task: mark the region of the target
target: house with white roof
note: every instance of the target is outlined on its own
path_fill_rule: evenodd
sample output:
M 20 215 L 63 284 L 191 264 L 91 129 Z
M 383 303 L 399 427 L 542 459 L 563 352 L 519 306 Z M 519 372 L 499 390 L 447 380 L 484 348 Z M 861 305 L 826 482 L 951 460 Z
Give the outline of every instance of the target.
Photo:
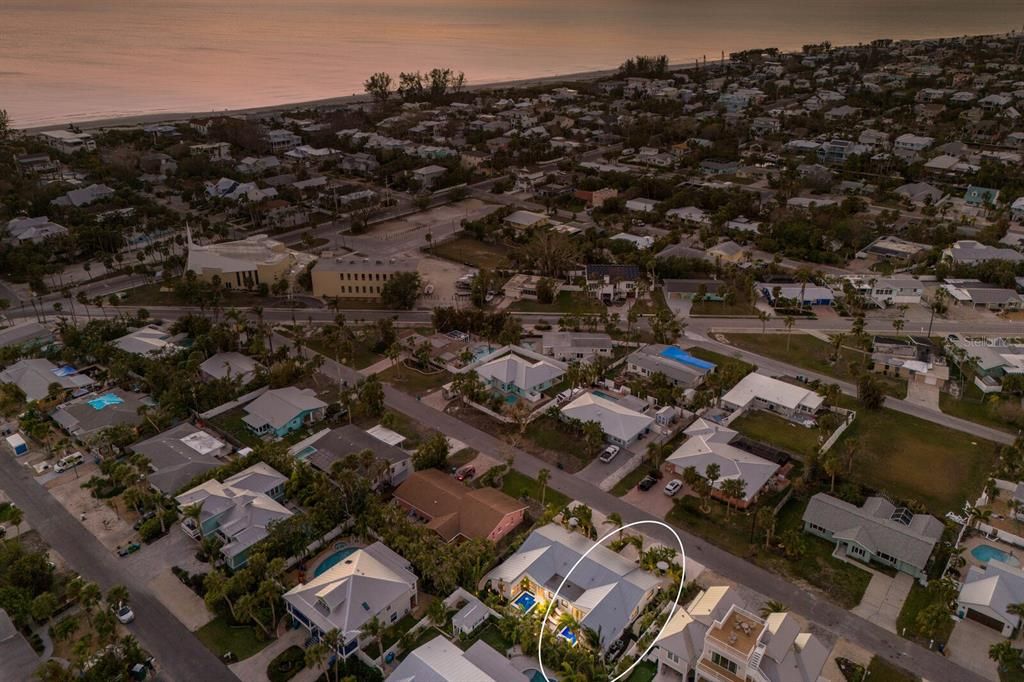
M 64 154 L 73 154 L 79 151 L 92 151 L 96 149 L 96 144 L 94 139 L 90 133 L 60 129 L 62 130 L 52 130 L 40 132 L 39 137 L 53 148 Z
M 366 547 L 357 549 L 323 571 L 291 589 L 283 596 L 288 614 L 298 623 L 307 629 L 314 640 L 318 640 L 329 631 L 337 629 L 343 638 L 336 652 L 341 658 L 347 658 L 371 641 L 362 635 L 361 628 L 374 617 L 385 626 L 391 626 L 415 608 L 417 601 L 417 577 L 408 561 L 380 542 L 376 542 Z
M 479 587 L 489 586 L 525 613 L 546 606 L 560 586 L 559 595 L 551 613 L 551 621 L 555 623 L 563 612 L 571 613 L 582 626 L 598 633 L 601 649 L 607 648 L 637 618 L 657 591 L 662 587 L 662 581 L 640 568 L 633 562 L 603 546 L 597 546 L 581 561 L 581 557 L 593 547 L 593 541 L 581 534 L 572 532 L 555 523 L 534 530 L 514 554 L 484 577 Z M 558 635 L 575 644 L 581 633 L 562 630 Z
M 241 380 L 242 385 L 247 384 L 253 380 L 260 365 L 256 360 L 238 352 L 221 352 L 213 355 L 198 366 L 199 371 L 206 379 L 215 380 L 228 378 Z
M 813 634 L 804 631 L 796 617 L 789 613 L 777 612 L 762 618 L 742 609 L 740 596 L 733 587 L 713 586 L 702 592 L 687 606 L 677 610 L 656 641 L 654 653 L 657 659 L 659 676 L 715 682 L 738 679 L 750 679 L 765 682 L 817 682 L 829 655 L 829 648 Z
M 755 501 L 761 492 L 770 484 L 781 469 L 780 465 L 737 447 L 734 442 L 740 434 L 734 430 L 699 417 L 684 432 L 688 438 L 665 460 L 680 477 L 687 468 L 692 467 L 702 477 L 710 464 L 716 464 L 719 469 L 719 477 L 714 484 L 714 495 L 744 509 Z M 742 479 L 745 483 L 743 499 L 726 498 L 721 492 L 722 483 L 731 479 Z
M 159 355 L 175 353 L 183 348 L 179 343 L 186 338 L 186 334 L 173 334 L 157 325 L 153 324 L 142 327 L 112 341 L 115 347 L 127 353 L 138 355 Z
M 543 333 L 540 343 L 532 345 L 535 350 L 539 348 L 543 354 L 564 362 L 588 362 L 596 357 L 611 357 L 615 343 L 607 333 L 572 332 L 549 331 Z
M 475 371 L 484 383 L 493 389 L 510 396 L 516 396 L 535 403 L 541 400 L 543 391 L 559 382 L 565 374 L 567 364 L 519 346 L 504 346 L 463 368 L 461 372 Z
M 722 408 L 732 412 L 749 409 L 758 409 L 777 414 L 792 421 L 804 422 L 813 419 L 824 404 L 824 397 L 808 388 L 791 384 L 756 372 L 747 375 L 721 398 Z
M 1024 603 L 1024 571 L 1019 567 L 997 559 L 990 559 L 983 568 L 971 566 L 960 589 L 957 601 L 956 613 L 959 618 L 973 620 L 998 631 L 1005 637 L 1013 637 L 1016 631 L 1020 628 L 1022 621 L 1020 616 L 1010 611 L 1012 605 Z
M 52 222 L 47 216 L 31 217 L 17 217 L 7 222 L 5 240 L 13 244 L 30 243 L 39 243 L 48 239 L 68 234 L 67 228 L 59 224 Z
M 631 408 L 619 400 L 588 391 L 581 394 L 568 404 L 561 408 L 560 413 L 564 419 L 575 419 L 585 423 L 592 421 L 600 425 L 607 441 L 620 446 L 629 446 L 649 432 L 655 418 Z
M 309 423 L 321 420 L 325 415 L 327 404 L 317 398 L 315 392 L 310 389 L 300 389 L 292 386 L 267 391 L 243 407 L 246 413 L 242 420 L 249 429 L 258 436 L 272 436 L 281 438 Z
M 959 240 L 943 251 L 943 258 L 955 264 L 963 264 L 970 265 L 995 260 L 1002 260 L 1014 263 L 1024 262 L 1024 254 L 1013 249 L 1007 248 L 992 247 L 974 240 Z
M 214 479 L 206 481 L 175 498 L 180 510 L 197 505 L 200 511 L 198 520 L 186 515 L 182 523 L 183 531 L 195 540 L 214 535 L 224 543 L 220 550 L 226 564 L 234 571 L 246 565 L 252 547 L 267 536 L 272 523 L 291 517 L 294 513 L 279 502 L 283 497 L 287 478 L 265 463 L 260 462 L 220 482 Z
M 504 653 L 497 652 L 481 639 L 464 651 L 444 637 L 437 636 L 411 652 L 386 679 L 386 682 L 451 682 L 455 681 L 478 682 L 522 682 L 525 675 L 512 665 Z

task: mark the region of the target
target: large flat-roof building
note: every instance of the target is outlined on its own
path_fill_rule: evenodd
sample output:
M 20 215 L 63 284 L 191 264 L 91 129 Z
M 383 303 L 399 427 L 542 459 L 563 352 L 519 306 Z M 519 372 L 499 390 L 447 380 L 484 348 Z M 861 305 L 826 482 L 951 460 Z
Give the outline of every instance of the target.
M 270 286 L 283 279 L 291 281 L 307 266 L 315 260 L 315 256 L 290 249 L 282 243 L 263 234 L 252 235 L 241 240 L 203 245 L 194 244 L 189 233 L 187 241 L 188 251 L 187 270 L 195 273 L 199 279 L 210 283 L 215 276 L 228 289 L 257 289 L 262 283 Z
M 375 300 L 380 298 L 387 281 L 398 273 L 417 272 L 417 261 L 409 259 L 405 260 L 388 260 L 361 258 L 349 256 L 330 256 L 325 253 L 311 270 L 313 295 L 320 298 L 367 299 Z

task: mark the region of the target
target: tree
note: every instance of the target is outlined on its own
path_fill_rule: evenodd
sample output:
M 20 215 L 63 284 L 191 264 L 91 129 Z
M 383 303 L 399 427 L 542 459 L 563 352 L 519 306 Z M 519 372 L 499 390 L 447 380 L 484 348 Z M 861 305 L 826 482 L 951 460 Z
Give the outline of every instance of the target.
M 393 80 L 389 73 L 383 72 L 378 72 L 371 75 L 364 83 L 364 91 L 374 97 L 375 100 L 382 104 L 389 98 L 393 85 Z
M 598 454 L 604 445 L 605 436 L 600 424 L 595 421 L 588 421 L 581 426 L 583 441 L 587 455 L 592 458 Z
M 674 343 L 685 327 L 668 308 L 659 308 L 651 321 L 651 329 L 656 343 L 667 344 Z
M 430 603 L 427 612 L 427 617 L 433 625 L 443 631 L 447 624 L 448 616 L 448 610 L 444 603 L 441 599 L 436 599 Z
M 13 505 L 8 509 L 8 522 L 14 525 L 19 544 L 21 540 L 20 526 L 24 519 L 24 513 L 22 509 Z
M 997 663 L 1000 671 L 1005 672 L 1012 670 L 1020 665 L 1022 651 L 1014 647 L 1010 641 L 1002 638 L 1000 641 L 990 646 L 988 650 L 988 657 Z
M 5 141 L 10 137 L 11 129 L 10 118 L 8 112 L 4 109 L 0 109 L 0 141 Z
M 375 615 L 365 623 L 360 630 L 360 634 L 364 637 L 375 640 L 378 647 L 378 654 L 377 661 L 383 662 L 383 641 L 382 637 L 385 628 L 379 619 Z
M 869 373 L 863 373 L 858 382 L 858 398 L 861 404 L 866 408 L 870 410 L 876 410 L 882 407 L 885 397 L 882 387 L 880 383 L 875 376 Z
M 106 600 L 107 604 L 116 608 L 129 602 L 130 597 L 128 589 L 123 585 L 114 585 L 107 591 Z
M 772 316 L 769 311 L 762 310 L 758 309 L 757 316 L 762 325 L 762 334 L 766 334 L 766 327 Z
M 307 647 L 304 656 L 305 667 L 312 669 L 318 669 L 322 670 L 322 676 L 327 676 L 328 663 L 331 652 L 329 648 L 323 640 L 322 640 Z
M 790 347 L 791 336 L 792 330 L 795 324 L 795 320 L 792 315 L 788 315 L 784 318 L 783 322 L 787 332 L 787 352 Z
M 102 596 L 102 592 L 96 583 L 88 582 L 84 582 L 78 589 L 78 600 L 84 614 L 91 626 L 93 623 L 92 614 L 99 603 Z
M 841 461 L 839 456 L 834 451 L 830 451 L 824 455 L 821 461 L 822 466 L 825 472 L 830 478 L 830 493 L 834 493 L 836 476 L 839 472 L 841 467 Z
M 358 403 L 360 412 L 365 415 L 371 417 L 380 417 L 384 411 L 384 390 L 377 375 L 370 375 L 359 385 L 358 392 Z
M 391 309 L 402 310 L 409 310 L 413 308 L 419 295 L 421 283 L 419 274 L 415 272 L 398 272 L 390 275 L 381 290 L 381 301 Z
M 550 470 L 546 468 L 543 468 L 538 471 L 537 481 L 541 488 L 540 493 L 540 503 L 542 507 L 544 507 L 546 490 L 550 479 Z
M 776 600 L 770 600 L 764 603 L 758 612 L 762 619 L 767 619 L 771 614 L 778 613 L 784 613 L 788 611 L 788 607 L 781 602 Z
M 731 514 L 733 504 L 745 498 L 746 481 L 741 478 L 730 478 L 725 480 L 721 484 L 720 489 L 722 493 L 726 498 L 727 508 L 727 516 Z
M 447 460 L 450 448 L 447 438 L 441 433 L 437 432 L 432 435 L 419 446 L 413 456 L 413 463 L 416 470 L 421 470 L 433 468 L 443 470 L 447 467 Z
M 619 529 L 618 538 L 621 539 L 622 535 L 622 526 L 624 525 L 623 520 L 620 514 L 616 512 L 612 512 L 607 515 L 605 520 L 603 523 L 607 525 L 611 525 L 618 529 Z
M 546 277 L 538 280 L 536 287 L 536 296 L 538 303 L 545 304 L 549 304 L 553 303 L 555 296 L 555 290 L 554 281 L 551 279 Z

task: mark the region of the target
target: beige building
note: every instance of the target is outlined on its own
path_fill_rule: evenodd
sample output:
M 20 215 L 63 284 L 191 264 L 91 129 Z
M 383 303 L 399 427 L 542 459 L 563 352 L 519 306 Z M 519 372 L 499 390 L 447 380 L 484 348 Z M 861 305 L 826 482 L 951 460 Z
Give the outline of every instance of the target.
M 311 271 L 313 295 L 322 298 L 379 299 L 387 281 L 393 276 L 399 273 L 417 271 L 417 262 L 413 260 L 386 260 L 359 258 L 348 256 L 331 256 L 325 253 Z
M 282 279 L 292 280 L 309 264 L 315 260 L 315 256 L 292 250 L 263 234 L 252 235 L 242 240 L 205 245 L 194 244 L 188 231 L 188 254 L 187 269 L 195 273 L 199 279 L 210 282 L 216 275 L 228 289 L 254 289 L 265 283 L 269 286 Z

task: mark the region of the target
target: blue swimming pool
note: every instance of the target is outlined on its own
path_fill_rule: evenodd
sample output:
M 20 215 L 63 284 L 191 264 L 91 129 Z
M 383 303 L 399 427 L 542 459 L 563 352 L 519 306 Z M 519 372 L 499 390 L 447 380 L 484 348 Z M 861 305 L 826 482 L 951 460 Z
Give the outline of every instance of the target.
M 303 449 L 296 453 L 295 457 L 300 460 L 303 461 L 309 458 L 313 454 L 317 452 L 317 448 L 311 446 L 307 446 L 303 448 Z
M 556 682 L 556 678 L 549 675 L 546 679 L 544 676 L 539 670 L 530 668 L 523 671 L 524 676 L 531 682 Z
M 517 606 L 522 609 L 524 613 L 527 613 L 535 607 L 536 603 L 536 599 L 535 595 L 528 591 L 524 591 L 512 602 Z
M 359 548 L 353 547 L 345 547 L 328 556 L 318 565 L 314 571 L 314 577 L 319 576 L 342 561 L 356 551 Z
M 103 409 L 108 406 L 115 405 L 123 403 L 123 399 L 115 394 L 109 393 L 87 401 L 88 403 L 93 409 L 98 411 Z
M 566 640 L 574 646 L 577 644 L 577 636 L 567 627 L 565 627 L 560 631 L 558 636 Z
M 1001 561 L 1013 566 L 1020 566 L 1020 562 L 1016 558 L 1004 551 L 996 547 L 989 545 L 980 545 L 973 548 L 971 551 L 972 556 L 978 560 L 986 563 L 991 560 L 996 560 Z
M 596 396 L 612 401 L 617 401 L 617 398 L 608 394 L 598 390 L 592 390 L 591 393 Z

